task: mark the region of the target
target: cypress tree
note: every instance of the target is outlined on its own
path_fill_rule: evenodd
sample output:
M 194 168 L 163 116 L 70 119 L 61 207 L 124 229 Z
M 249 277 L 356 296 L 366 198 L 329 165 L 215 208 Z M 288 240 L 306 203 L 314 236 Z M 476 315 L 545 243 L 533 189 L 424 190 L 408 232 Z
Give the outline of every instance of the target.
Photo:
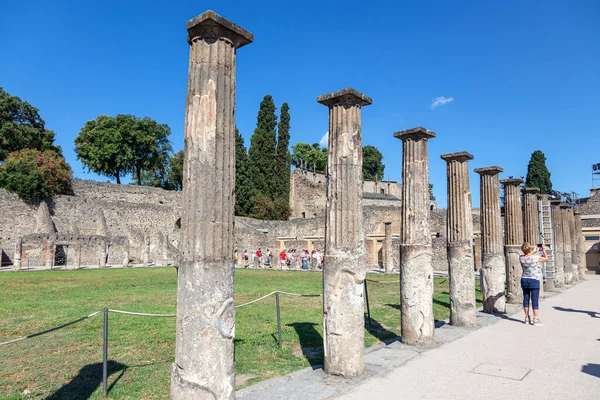
M 273 201 L 275 197 L 274 189 L 276 185 L 275 176 L 276 155 L 277 138 L 276 131 L 277 123 L 276 108 L 273 99 L 271 95 L 266 95 L 261 103 L 257 118 L 257 126 L 251 138 L 251 142 L 248 154 L 248 162 L 247 166 L 248 176 L 248 180 L 250 184 L 252 193 L 252 203 L 258 194 Z
M 248 215 L 250 211 L 250 184 L 248 180 L 247 167 L 247 153 L 243 138 L 238 129 L 236 128 L 235 134 L 236 142 L 236 165 L 235 188 L 235 215 L 244 216 Z
M 280 121 L 278 125 L 277 160 L 275 172 L 277 174 L 275 191 L 276 193 L 276 201 L 278 212 L 277 218 L 282 219 L 286 219 L 289 215 L 289 198 L 290 180 L 291 158 L 289 150 L 290 132 L 290 120 L 289 107 L 287 103 L 283 103 L 281 108 L 280 117 Z
M 539 150 L 537 150 L 532 153 L 528 166 L 526 181 L 526 186 L 531 187 L 536 187 L 540 189 L 541 193 L 548 193 L 552 188 L 551 175 L 546 166 L 546 158 L 543 152 Z

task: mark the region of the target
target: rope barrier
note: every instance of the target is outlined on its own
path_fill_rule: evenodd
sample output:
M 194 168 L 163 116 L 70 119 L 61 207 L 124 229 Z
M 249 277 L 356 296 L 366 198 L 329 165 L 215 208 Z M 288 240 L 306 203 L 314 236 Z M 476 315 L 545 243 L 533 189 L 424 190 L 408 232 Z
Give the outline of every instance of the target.
M 145 313 L 131 312 L 119 310 L 109 309 L 107 310 L 110 312 L 122 314 L 138 316 L 155 317 L 176 317 L 176 314 L 151 314 Z
M 40 336 L 69 326 L 85 320 L 101 313 L 105 312 L 105 310 L 100 310 L 85 316 L 50 329 L 18 338 L 3 342 L 0 342 L 0 346 L 1 346 Z M 258 302 L 278 293 L 289 296 L 302 297 L 318 297 L 323 295 L 321 294 L 301 294 L 278 291 L 274 291 L 259 298 L 243 304 L 235 306 L 238 308 L 250 305 Z M 155 314 L 134 312 L 112 309 L 106 310 L 109 312 L 127 315 L 150 317 L 176 317 L 176 314 Z
M 236 308 L 244 307 L 245 306 L 255 303 L 264 299 L 276 293 L 276 291 L 275 291 L 259 298 L 243 304 L 239 305 L 236 306 Z
M 279 291 L 279 293 L 284 295 L 298 297 L 319 297 L 323 295 L 321 294 L 300 294 L 284 292 L 283 291 Z
M 104 313 L 104 309 L 100 311 L 96 311 L 86 316 L 80 318 L 61 325 L 44 331 L 32 334 L 4 342 L 0 342 L 0 346 L 28 339 L 46 334 L 63 328 L 74 324 L 80 322 L 100 313 Z

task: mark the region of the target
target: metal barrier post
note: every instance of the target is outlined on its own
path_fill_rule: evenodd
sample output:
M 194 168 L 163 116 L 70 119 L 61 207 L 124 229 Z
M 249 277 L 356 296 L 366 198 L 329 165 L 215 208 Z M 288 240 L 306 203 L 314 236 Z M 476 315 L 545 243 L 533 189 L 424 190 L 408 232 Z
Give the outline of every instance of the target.
M 103 336 L 103 382 L 102 380 L 103 395 L 104 399 L 107 395 L 107 377 L 108 373 L 107 369 L 108 355 L 108 310 L 109 309 L 105 308 L 104 313 Z
M 365 276 L 364 284 L 365 298 L 366 298 L 367 314 L 368 318 L 367 322 L 370 326 L 371 324 L 371 318 L 369 302 L 367 280 Z
M 279 293 L 279 291 L 278 290 L 275 294 L 276 302 L 277 326 L 278 328 L 278 343 L 280 348 L 282 348 L 281 328 L 280 313 Z

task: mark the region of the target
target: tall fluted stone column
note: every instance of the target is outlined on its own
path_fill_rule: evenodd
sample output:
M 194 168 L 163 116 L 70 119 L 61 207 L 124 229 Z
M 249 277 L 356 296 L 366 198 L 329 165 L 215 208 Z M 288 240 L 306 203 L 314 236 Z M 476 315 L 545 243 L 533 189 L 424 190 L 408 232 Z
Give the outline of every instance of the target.
M 571 255 L 572 279 L 572 283 L 579 283 L 579 269 L 577 255 L 577 239 L 576 226 L 574 211 L 571 207 L 567 210 L 568 214 L 569 226 L 570 238 L 571 252 L 570 257 Z
M 523 190 L 523 215 L 524 237 L 524 241 L 529 243 L 534 248 L 539 243 L 541 243 L 540 226 L 540 216 L 538 204 L 540 190 L 536 187 L 525 187 Z M 541 285 L 540 286 L 540 298 L 544 297 L 544 291 L 548 286 L 552 286 L 552 284 L 545 284 L 544 269 L 541 267 L 545 264 L 539 263 L 538 272 Z
M 577 209 L 574 213 L 575 225 L 574 235 L 576 238 L 576 252 L 578 269 L 579 279 L 581 281 L 585 280 L 585 276 L 587 269 L 586 263 L 584 241 L 582 231 L 582 225 L 581 214 Z
M 435 137 L 435 133 L 421 127 L 394 133 L 394 137 L 401 139 L 403 144 L 402 171 L 402 216 L 400 236 L 400 283 L 401 305 L 401 334 L 403 343 L 410 344 L 429 344 L 434 342 L 433 290 L 432 242 L 428 219 L 429 211 L 428 207 L 430 198 L 429 192 L 428 139 Z
M 447 220 L 447 250 L 449 270 L 450 318 L 451 325 L 468 327 L 476 325 L 476 306 L 473 245 L 473 232 L 471 194 L 469 178 L 468 161 L 473 159 L 472 155 L 466 152 L 445 154 L 440 157 L 447 162 L 447 187 L 448 197 Z
M 569 212 L 569 208 L 567 204 L 563 203 L 560 207 L 561 208 L 563 241 L 563 258 L 565 278 L 565 284 L 569 285 L 573 284 L 572 254 L 571 256 L 571 236 L 570 229 Z
M 565 270 L 564 257 L 563 234 L 563 220 L 560 205 L 561 204 L 560 200 L 552 200 L 551 203 L 552 223 L 554 250 L 555 278 L 555 287 L 562 288 L 565 284 Z
M 323 274 L 324 302 L 323 306 L 324 322 L 324 371 L 329 374 L 349 377 L 361 375 L 364 369 L 364 316 L 363 287 L 366 271 L 366 257 L 362 205 L 362 162 L 361 108 L 372 103 L 371 99 L 353 89 L 349 88 L 343 90 L 317 97 L 317 101 L 329 108 L 329 126 L 328 179 L 326 203 L 325 249 Z
M 503 251 L 502 225 L 500 203 L 499 173 L 504 171 L 501 167 L 494 166 L 474 169 L 480 176 L 480 212 L 482 247 L 481 288 L 484 302 L 483 311 L 489 313 L 501 312 L 506 312 L 505 287 L 506 274 L 505 265 L 505 259 Z
M 540 192 L 539 188 L 535 187 L 525 187 L 523 191 L 523 196 L 524 202 L 523 211 L 524 241 L 529 243 L 532 246 L 536 246 L 540 241 L 539 211 L 538 208 L 538 195 Z
M 522 274 L 522 270 L 519 259 L 523 242 L 523 217 L 521 201 L 521 185 L 525 182 L 521 179 L 506 179 L 499 182 L 503 185 L 504 191 L 504 205 L 505 209 L 504 218 L 504 250 L 506 266 L 507 303 L 516 304 L 522 303 L 523 299 L 523 295 L 520 283 Z
M 235 331 L 234 275 L 234 221 L 235 153 L 235 123 L 236 49 L 253 42 L 252 34 L 211 11 L 207 11 L 186 23 L 190 48 L 189 74 L 184 131 L 184 167 L 181 222 L 180 263 L 178 271 L 176 346 L 175 362 L 171 369 L 171 399 L 233 399 L 235 395 L 234 335 Z
M 384 269 L 386 273 L 392 273 L 394 268 L 393 262 L 392 247 L 392 235 L 391 226 L 392 222 L 389 221 L 384 222 L 385 230 L 385 237 L 383 245 L 384 246 L 383 250 L 384 258 Z

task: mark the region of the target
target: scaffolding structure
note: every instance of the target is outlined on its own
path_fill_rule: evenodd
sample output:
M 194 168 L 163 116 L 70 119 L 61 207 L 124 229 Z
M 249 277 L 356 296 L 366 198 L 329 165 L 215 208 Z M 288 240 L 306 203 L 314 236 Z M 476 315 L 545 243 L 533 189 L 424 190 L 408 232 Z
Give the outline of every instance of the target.
M 600 188 L 600 163 L 598 163 L 592 165 L 592 189 Z

